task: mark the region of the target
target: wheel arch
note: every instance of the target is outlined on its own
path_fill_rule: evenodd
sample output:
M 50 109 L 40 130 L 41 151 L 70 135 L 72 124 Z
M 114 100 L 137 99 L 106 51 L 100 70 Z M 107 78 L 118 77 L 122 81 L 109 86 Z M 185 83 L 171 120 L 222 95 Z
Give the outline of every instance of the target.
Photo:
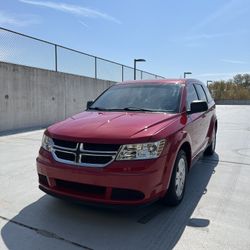
M 217 133 L 218 126 L 218 122 L 216 118 L 215 122 L 215 126 L 216 132 Z
M 161 197 L 163 202 L 168 205 L 173 206 L 175 206 L 179 204 L 183 198 L 185 189 L 185 183 L 181 194 L 181 196 L 177 196 L 176 191 L 176 176 L 177 166 L 178 164 L 176 160 L 178 159 L 178 155 L 180 155 L 184 153 L 185 153 L 186 158 L 188 166 L 184 166 L 188 169 L 186 172 L 185 170 L 185 182 L 186 180 L 186 176 L 189 169 L 190 169 L 191 163 L 191 147 L 189 143 L 189 142 L 186 141 L 181 144 L 176 153 L 174 165 L 171 172 L 170 177 L 168 181 L 167 187 L 164 191 Z
M 188 164 L 188 171 L 191 167 L 192 161 L 192 155 L 191 144 L 190 144 L 188 135 L 186 133 L 185 139 L 180 142 L 178 146 L 174 148 L 175 154 L 173 155 L 167 160 L 168 164 L 171 162 L 171 164 L 166 167 L 164 173 L 162 177 L 162 183 L 164 184 L 163 189 L 163 190 L 167 190 L 169 186 L 171 179 L 174 166 L 175 162 L 177 156 L 179 151 L 182 150 L 186 153 L 187 160 Z
M 208 140 L 210 140 L 212 135 L 214 127 L 216 129 L 216 133 L 217 133 L 218 123 L 217 119 L 215 115 L 214 114 L 210 121 L 209 129 L 208 130 L 207 135 L 210 139 Z
M 178 151 L 178 153 L 181 149 L 182 150 L 186 153 L 186 156 L 188 164 L 188 170 L 189 170 L 191 166 L 192 156 L 192 152 L 190 143 L 186 141 L 186 142 L 183 143 L 180 147 Z

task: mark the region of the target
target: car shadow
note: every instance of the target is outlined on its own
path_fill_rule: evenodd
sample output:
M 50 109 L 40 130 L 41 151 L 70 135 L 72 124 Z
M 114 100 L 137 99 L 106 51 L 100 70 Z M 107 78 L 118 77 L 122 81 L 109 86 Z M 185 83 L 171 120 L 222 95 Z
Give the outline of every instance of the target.
M 117 210 L 92 207 L 77 204 L 64 201 L 45 195 L 33 203 L 22 209 L 19 214 L 12 218 L 1 218 L 7 220 L 1 231 L 2 239 L 8 249 L 18 250 L 23 249 L 43 249 L 43 240 L 33 242 L 35 237 L 27 238 L 27 231 L 33 231 L 36 236 L 40 239 L 55 239 L 54 245 L 62 241 L 67 245 L 66 249 L 73 249 L 77 248 L 88 249 L 151 249 L 171 249 L 175 247 L 183 233 L 186 227 L 194 227 L 198 230 L 206 230 L 210 223 L 210 218 L 197 218 L 191 217 L 194 211 L 202 197 L 209 193 L 208 183 L 213 174 L 216 174 L 216 167 L 219 161 L 219 157 L 216 153 L 213 157 L 203 157 L 194 165 L 189 174 L 187 184 L 185 196 L 181 204 L 177 207 L 167 207 L 158 202 L 144 208 L 140 208 L 131 210 Z M 25 248 L 21 248 L 25 244 Z

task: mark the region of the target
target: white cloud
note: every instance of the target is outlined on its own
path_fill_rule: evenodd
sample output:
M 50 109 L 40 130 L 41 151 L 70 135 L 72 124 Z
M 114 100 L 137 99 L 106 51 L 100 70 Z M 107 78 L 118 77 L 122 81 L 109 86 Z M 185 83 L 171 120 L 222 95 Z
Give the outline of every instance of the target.
M 89 27 L 85 22 L 81 21 L 79 21 L 80 24 L 86 28 L 90 28 Z
M 90 18 L 100 18 L 114 22 L 120 24 L 121 22 L 117 19 L 105 13 L 92 9 L 76 5 L 66 4 L 68 3 L 61 3 L 63 2 L 58 3 L 47 1 L 42 1 L 24 0 L 19 0 L 20 2 L 37 6 L 40 6 L 60 11 L 74 15 Z
M 222 38 L 227 37 L 233 37 L 242 35 L 247 34 L 250 32 L 247 30 L 242 29 L 237 31 L 231 32 L 211 33 L 205 33 L 191 34 L 184 36 L 182 35 L 178 37 L 173 37 L 168 40 L 171 42 L 178 43 L 182 43 L 184 46 L 189 47 L 195 48 L 204 46 L 204 41 L 205 41 Z
M 235 64 L 247 64 L 247 62 L 246 61 L 236 60 L 224 59 L 219 60 L 226 63 Z
M 190 47 L 200 47 L 204 44 L 203 42 L 207 40 L 217 39 L 226 37 L 241 36 L 250 32 L 246 30 L 239 30 L 234 32 L 216 33 L 205 33 L 188 35 L 181 38 L 176 39 L 176 38 L 171 40 L 176 42 L 179 41 L 185 42 L 185 46 Z
M 198 77 L 218 77 L 222 76 L 224 77 L 228 77 L 232 75 L 236 74 L 238 73 L 204 73 L 196 75 Z
M 9 14 L 9 13 L 2 11 L 0 11 L 0 25 L 4 25 L 21 26 L 27 26 L 32 24 L 36 24 L 40 22 L 39 21 L 35 16 L 29 16 Z
M 185 40 L 189 41 L 196 40 L 211 39 L 216 38 L 228 36 L 234 35 L 236 33 L 214 33 L 210 34 L 204 33 L 203 34 L 199 34 L 191 35 L 184 37 L 184 41 Z
M 233 17 L 234 18 L 236 18 L 236 10 L 240 6 L 241 9 L 245 7 L 244 6 L 242 7 L 241 1 L 237 0 L 233 0 L 226 2 L 226 3 L 215 11 L 213 12 L 202 20 L 201 20 L 195 25 L 191 28 L 192 31 L 196 31 L 201 29 L 207 26 L 212 23 L 217 22 L 222 18 L 225 20 L 225 18 L 230 19 Z M 242 12 L 238 11 L 237 13 L 239 14 Z
M 227 79 L 231 78 L 237 74 L 250 74 L 250 72 L 223 72 L 225 73 L 221 72 L 223 73 L 208 73 L 198 74 L 194 76 L 197 77 L 203 77 L 210 78 L 223 79 Z

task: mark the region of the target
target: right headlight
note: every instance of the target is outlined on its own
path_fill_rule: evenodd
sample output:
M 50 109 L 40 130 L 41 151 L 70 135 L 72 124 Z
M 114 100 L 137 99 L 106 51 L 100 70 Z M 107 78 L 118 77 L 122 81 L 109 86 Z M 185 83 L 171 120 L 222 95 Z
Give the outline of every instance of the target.
M 131 144 L 123 145 L 116 159 L 117 160 L 137 160 L 150 159 L 154 159 L 159 157 L 164 147 L 166 141 L 165 142 L 165 139 L 155 142 L 146 143 L 140 144 Z
M 50 152 L 52 151 L 53 144 L 53 140 L 51 138 L 44 134 L 43 137 L 42 141 L 42 145 L 41 145 L 43 149 L 44 149 Z

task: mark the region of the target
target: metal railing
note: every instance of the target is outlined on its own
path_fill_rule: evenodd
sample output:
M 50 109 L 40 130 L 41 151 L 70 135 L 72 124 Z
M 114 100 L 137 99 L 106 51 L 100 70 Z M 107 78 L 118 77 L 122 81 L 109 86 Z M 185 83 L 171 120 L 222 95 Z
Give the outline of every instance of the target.
M 18 64 L 62 72 L 75 74 L 99 79 L 120 82 L 118 81 L 133 80 L 134 78 L 134 68 L 122 64 L 98 57 L 73 49 L 57 44 L 53 43 L 27 35 L 4 28 L 0 26 L 0 61 Z M 164 77 L 137 69 L 136 72 L 136 79 L 163 79 Z

